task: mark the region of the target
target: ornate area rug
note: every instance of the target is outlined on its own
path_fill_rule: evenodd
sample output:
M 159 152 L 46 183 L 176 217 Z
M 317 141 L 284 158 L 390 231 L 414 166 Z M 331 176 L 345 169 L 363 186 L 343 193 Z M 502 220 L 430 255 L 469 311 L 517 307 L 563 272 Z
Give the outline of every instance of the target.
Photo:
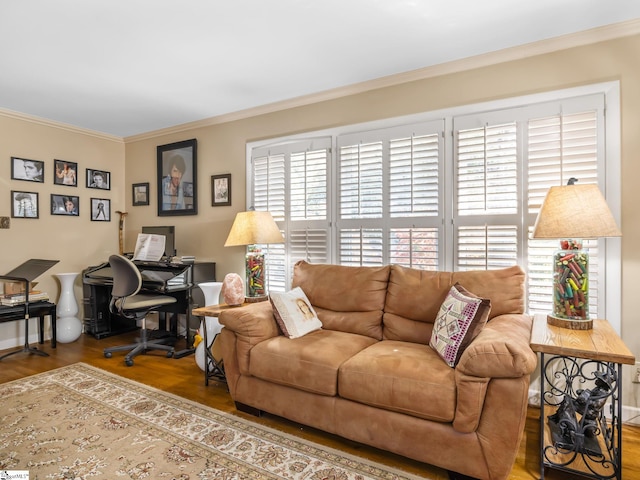
M 85 364 L 80 363 L 0 385 L 0 470 L 28 471 L 31 479 L 165 479 L 169 480 L 208 479 L 272 479 L 347 480 L 386 479 L 391 480 L 414 479 L 418 477 L 308 442 L 95 368 Z

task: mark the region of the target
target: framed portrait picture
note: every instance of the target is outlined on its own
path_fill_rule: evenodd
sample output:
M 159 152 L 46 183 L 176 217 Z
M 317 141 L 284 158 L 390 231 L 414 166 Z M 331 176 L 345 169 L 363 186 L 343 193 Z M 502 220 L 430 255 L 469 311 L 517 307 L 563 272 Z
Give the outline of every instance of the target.
M 150 185 L 147 181 L 146 183 L 136 183 L 132 185 L 132 192 L 133 206 L 140 206 L 149 205 L 149 189 Z
M 73 186 L 77 186 L 77 172 L 78 166 L 76 162 L 67 162 L 69 161 L 54 159 L 54 184 L 59 185 Z
M 102 170 L 91 169 L 87 168 L 86 171 L 86 187 L 90 188 L 108 190 L 110 190 L 110 172 Z
M 67 195 L 51 194 L 51 214 L 56 215 L 79 216 L 79 197 Z
M 11 217 L 16 218 L 39 218 L 39 202 L 38 193 L 34 192 L 16 191 L 11 191 L 11 205 L 12 203 Z
M 11 157 L 11 179 L 20 180 L 43 183 L 44 181 L 44 162 L 42 161 L 21 158 L 15 157 Z
M 212 206 L 231 206 L 231 174 L 224 174 L 222 175 L 213 175 L 211 178 L 212 200 Z
M 91 198 L 91 221 L 104 221 L 108 222 L 111 220 L 110 199 L 96 198 Z
M 197 215 L 197 145 L 196 138 L 157 147 L 157 181 L 158 203 L 158 216 L 187 215 Z

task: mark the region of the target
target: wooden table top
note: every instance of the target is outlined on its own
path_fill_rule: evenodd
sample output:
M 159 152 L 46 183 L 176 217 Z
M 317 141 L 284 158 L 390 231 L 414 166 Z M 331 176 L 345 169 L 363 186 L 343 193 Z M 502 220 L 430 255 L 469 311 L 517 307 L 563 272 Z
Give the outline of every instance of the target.
M 201 307 L 192 310 L 192 315 L 204 317 L 217 317 L 221 313 L 226 310 L 230 309 L 239 308 L 246 305 L 248 305 L 251 303 L 246 302 L 240 305 L 229 305 L 225 303 L 220 304 Z
M 593 330 L 575 330 L 549 325 L 546 319 L 546 315 L 535 315 L 534 320 L 530 345 L 533 351 L 549 354 L 561 355 L 607 362 L 634 365 L 635 357 L 607 321 L 600 319 L 593 320 Z

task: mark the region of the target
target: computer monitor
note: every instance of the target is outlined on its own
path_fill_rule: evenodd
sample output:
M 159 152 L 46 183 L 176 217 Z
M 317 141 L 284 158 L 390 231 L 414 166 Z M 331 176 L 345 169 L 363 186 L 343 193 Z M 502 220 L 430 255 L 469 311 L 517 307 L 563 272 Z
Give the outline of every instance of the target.
M 165 236 L 165 250 L 164 257 L 175 257 L 177 253 L 175 246 L 175 226 L 142 226 L 142 233 L 155 234 L 161 235 Z

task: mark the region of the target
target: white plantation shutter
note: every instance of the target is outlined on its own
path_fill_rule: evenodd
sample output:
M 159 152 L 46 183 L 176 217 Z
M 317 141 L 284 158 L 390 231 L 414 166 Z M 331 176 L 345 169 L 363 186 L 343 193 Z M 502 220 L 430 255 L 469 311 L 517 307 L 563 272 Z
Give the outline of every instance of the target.
M 438 186 L 439 180 L 439 168 L 441 151 L 440 136 L 436 133 L 392 139 L 389 143 L 389 213 L 391 217 L 437 216 L 439 212 L 438 207 L 440 203 Z
M 518 126 L 515 120 L 504 122 L 500 117 L 512 118 L 511 112 L 504 115 L 495 115 L 454 118 L 455 157 L 454 188 L 455 196 L 453 221 L 455 250 L 454 269 L 459 270 L 482 269 L 496 269 L 517 264 L 519 259 L 518 253 L 521 242 L 521 233 L 519 166 L 522 156 L 518 144 Z
M 252 180 L 251 197 L 256 210 L 270 210 L 285 238 L 285 244 L 263 245 L 267 260 L 267 289 L 275 291 L 286 291 L 290 289 L 293 266 L 298 259 L 316 263 L 328 263 L 330 247 L 327 210 L 329 157 L 331 146 L 331 138 L 318 138 L 310 140 L 279 144 L 252 150 Z
M 338 255 L 337 261 L 342 264 L 357 265 L 382 265 L 392 262 L 417 268 L 434 269 L 443 262 L 438 247 L 442 234 L 442 213 L 441 188 L 444 160 L 443 136 L 444 121 L 437 121 L 339 136 L 337 140 L 338 146 L 338 157 L 339 211 L 337 233 Z

